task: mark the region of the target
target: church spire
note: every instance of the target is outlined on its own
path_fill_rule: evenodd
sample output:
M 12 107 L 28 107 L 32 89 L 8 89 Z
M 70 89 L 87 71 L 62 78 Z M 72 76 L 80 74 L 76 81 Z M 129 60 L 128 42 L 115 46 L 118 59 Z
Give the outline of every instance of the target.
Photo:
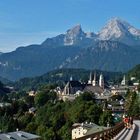
M 125 74 L 122 81 L 121 80 L 121 85 L 124 86 L 126 85 L 126 81 Z
M 99 86 L 104 89 L 104 79 L 102 74 L 100 74 L 99 81 Z
M 92 84 L 92 72 L 90 72 L 89 81 L 88 79 L 88 84 Z
M 95 86 L 96 86 L 96 70 L 94 73 L 94 78 L 92 82 L 92 85 Z

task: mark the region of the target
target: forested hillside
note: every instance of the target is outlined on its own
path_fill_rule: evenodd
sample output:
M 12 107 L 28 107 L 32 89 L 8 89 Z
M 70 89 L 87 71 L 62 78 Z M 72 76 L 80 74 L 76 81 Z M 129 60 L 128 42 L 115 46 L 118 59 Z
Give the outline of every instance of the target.
M 139 81 L 140 79 L 140 64 L 138 65 L 137 65 L 132 69 L 128 72 L 128 76 L 130 77 L 131 76 L 136 77 Z
M 42 85 L 50 83 L 57 84 L 61 85 L 62 87 L 65 83 L 65 82 L 69 81 L 71 76 L 74 79 L 72 80 L 77 80 L 83 82 L 87 82 L 89 78 L 90 72 L 92 72 L 93 76 L 95 71 L 96 71 L 97 77 L 102 73 L 104 77 L 105 81 L 119 83 L 122 78 L 122 73 L 116 72 L 109 72 L 97 70 L 92 70 L 78 69 L 58 69 L 60 70 L 55 70 L 47 73 L 41 76 L 32 78 L 24 78 L 14 83 L 14 87 L 19 90 L 19 89 L 26 90 L 36 89 L 40 87 Z

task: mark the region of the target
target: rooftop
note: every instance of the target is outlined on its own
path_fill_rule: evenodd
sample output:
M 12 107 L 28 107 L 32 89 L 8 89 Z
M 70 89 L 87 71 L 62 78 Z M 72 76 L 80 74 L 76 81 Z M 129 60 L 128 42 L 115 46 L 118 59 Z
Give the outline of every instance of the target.
M 40 138 L 40 136 L 33 134 L 22 131 L 18 131 L 14 132 L 4 133 L 0 134 L 0 140 L 35 140 Z
M 101 126 L 99 126 L 94 123 L 89 123 L 91 124 L 85 123 L 75 123 L 74 125 L 73 123 L 73 128 L 82 127 L 85 129 L 87 129 L 87 131 L 85 135 L 89 135 L 94 133 L 102 131 L 106 129 L 107 129 L 107 127 Z
M 85 92 L 89 92 L 96 93 L 100 94 L 104 92 L 104 91 L 101 87 L 97 86 L 87 85 L 84 89 Z

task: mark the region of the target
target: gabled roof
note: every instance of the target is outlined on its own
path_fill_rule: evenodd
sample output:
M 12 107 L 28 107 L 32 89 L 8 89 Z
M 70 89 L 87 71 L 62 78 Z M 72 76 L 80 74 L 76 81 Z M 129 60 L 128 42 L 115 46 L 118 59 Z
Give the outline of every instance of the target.
M 88 131 L 84 134 L 87 135 L 94 134 L 94 133 L 105 130 L 106 129 L 108 128 L 103 126 L 98 126 L 97 124 L 93 123 L 88 124 L 84 123 L 75 123 L 74 125 L 73 123 L 73 128 L 77 128 L 82 127 Z
M 93 127 L 87 131 L 88 132 L 84 135 L 88 135 L 93 134 L 97 132 L 103 131 L 103 130 L 107 129 L 107 127 L 101 126 L 96 126 L 94 127 Z
M 40 138 L 40 136 L 29 133 L 22 131 L 15 131 L 17 132 L 4 133 L 0 134 L 0 140 L 32 140 Z
M 87 85 L 84 89 L 85 92 L 97 93 L 100 94 L 104 92 L 104 91 L 101 87 L 97 86 Z
M 29 111 L 34 112 L 36 111 L 36 108 L 35 107 L 31 107 L 30 109 L 29 107 Z
M 78 81 L 69 81 L 67 84 L 71 87 L 83 87 L 83 85 Z

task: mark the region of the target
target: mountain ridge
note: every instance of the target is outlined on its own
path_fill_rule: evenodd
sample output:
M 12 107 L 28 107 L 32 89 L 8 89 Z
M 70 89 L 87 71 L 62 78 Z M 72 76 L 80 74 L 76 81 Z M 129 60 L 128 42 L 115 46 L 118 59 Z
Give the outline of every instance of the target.
M 81 25 L 79 24 L 75 26 L 70 29 L 67 30 L 65 34 L 61 34 L 55 37 L 47 39 L 43 42 L 43 44 L 47 44 L 48 46 L 49 42 L 47 42 L 54 39 L 55 41 L 53 42 L 57 42 L 59 44 L 58 42 L 61 41 L 60 45 L 65 45 L 63 46 L 67 45 L 71 46 L 74 45 L 78 45 L 79 41 L 83 42 L 82 40 L 86 39 L 91 40 L 92 43 L 98 41 L 103 40 L 118 41 L 125 44 L 129 45 L 133 46 L 131 45 L 137 46 L 135 45 L 140 45 L 140 29 L 138 29 L 131 25 L 127 22 L 119 18 L 111 18 L 106 24 L 98 33 L 90 32 L 84 32 L 82 29 Z M 128 41 L 131 40 L 133 41 Z
M 64 68 L 74 68 L 95 69 L 99 69 L 107 71 L 120 71 L 124 72 L 130 69 L 134 66 L 140 63 L 140 31 L 132 26 L 128 23 L 117 18 L 109 21 L 105 27 L 100 32 L 96 34 L 92 32 L 83 32 L 81 25 L 77 25 L 72 28 L 67 30 L 65 34 L 61 34 L 55 37 L 48 38 L 43 42 L 39 45 L 30 45 L 26 47 L 18 47 L 15 51 L 7 53 L 2 53 L 0 56 L 0 72 L 1 70 L 0 76 L 4 77 L 10 80 L 17 80 L 24 77 L 32 77 L 42 75 L 42 74 L 55 69 Z

